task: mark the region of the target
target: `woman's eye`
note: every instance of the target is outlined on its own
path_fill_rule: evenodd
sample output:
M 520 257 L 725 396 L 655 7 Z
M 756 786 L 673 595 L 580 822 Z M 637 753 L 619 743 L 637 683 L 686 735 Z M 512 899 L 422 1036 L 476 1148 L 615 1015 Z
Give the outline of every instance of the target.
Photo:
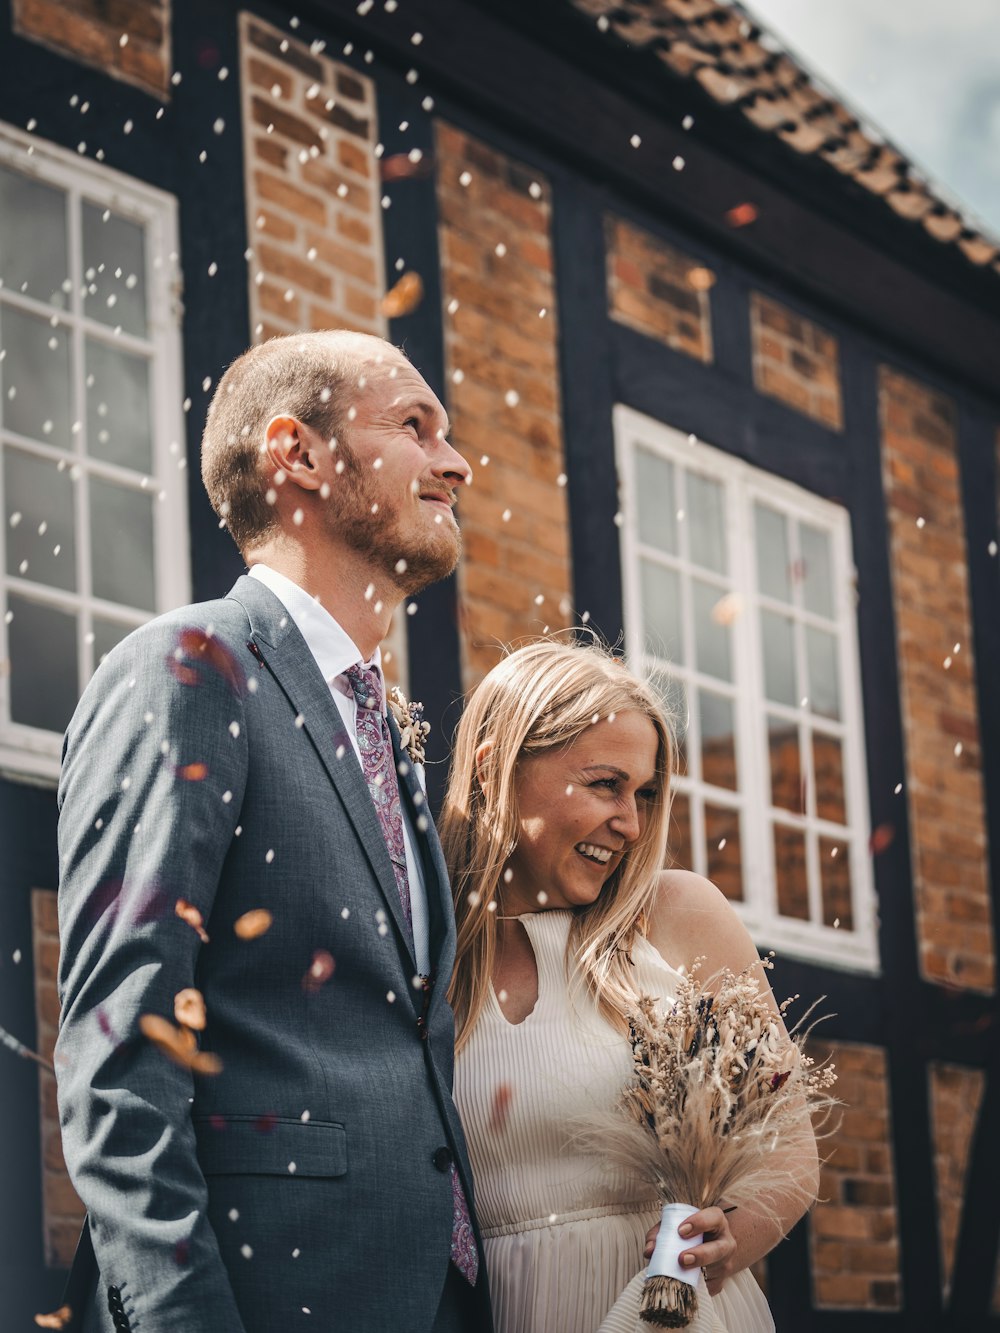
M 617 790 L 618 780 L 617 778 L 610 777 L 596 780 L 590 784 L 593 787 L 602 787 L 608 790 L 613 791 Z
M 651 803 L 657 799 L 658 793 L 657 788 L 644 788 L 639 790 L 638 795 L 644 802 Z

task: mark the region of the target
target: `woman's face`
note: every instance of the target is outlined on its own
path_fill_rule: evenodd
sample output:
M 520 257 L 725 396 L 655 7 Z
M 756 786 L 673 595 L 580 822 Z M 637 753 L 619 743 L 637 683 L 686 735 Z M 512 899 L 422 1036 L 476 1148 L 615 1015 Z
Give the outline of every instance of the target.
M 648 810 L 660 795 L 656 779 L 657 733 L 651 721 L 641 713 L 629 711 L 590 726 L 570 745 L 520 760 L 515 785 L 519 837 L 499 890 L 502 913 L 507 916 L 535 910 L 579 907 L 593 903 L 631 845 L 640 837 L 646 825 Z

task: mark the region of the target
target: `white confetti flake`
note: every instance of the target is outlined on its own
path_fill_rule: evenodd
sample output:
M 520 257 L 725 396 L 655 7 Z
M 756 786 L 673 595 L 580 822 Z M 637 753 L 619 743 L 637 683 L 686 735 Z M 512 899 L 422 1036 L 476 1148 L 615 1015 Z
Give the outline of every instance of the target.
M 248 1243 L 241 1246 L 240 1252 L 243 1257 L 248 1260 L 253 1257 L 253 1249 Z
M 679 172 L 683 170 L 685 166 L 685 160 L 682 156 L 678 155 L 673 158 L 672 163 L 673 169 Z
M 509 508 L 504 510 L 501 516 L 503 522 L 508 523 L 512 516 L 512 512 Z
M 293 1258 L 296 1259 L 300 1257 L 301 1251 L 299 1248 L 295 1248 L 291 1253 Z
M 346 907 L 341 909 L 341 914 L 342 919 L 347 920 L 350 915 L 350 909 Z
M 685 115 L 681 122 L 683 130 L 688 131 L 692 128 L 695 119 L 690 115 Z
M 926 524 L 925 517 L 921 516 L 916 519 L 916 525 L 919 529 L 923 529 Z
M 235 1223 L 239 1218 L 239 1211 L 235 1208 L 231 1208 L 228 1213 L 229 1220 Z
M 273 862 L 275 854 L 273 849 L 268 849 L 265 855 L 265 862 L 269 864 Z
M 396 998 L 395 992 L 390 989 L 386 994 L 387 1001 L 391 1004 L 395 1002 Z
M 641 145 L 642 140 L 638 134 L 633 134 L 630 139 L 630 144 L 634 149 L 638 149 Z
M 288 1164 L 288 1172 L 293 1175 L 297 1169 L 297 1163 L 291 1160 Z
M 516 390 L 510 389 L 505 394 L 505 402 L 508 407 L 515 408 L 520 402 L 519 394 Z
M 498 258 L 504 258 L 507 253 L 507 247 L 503 242 L 499 242 L 495 247 L 494 252 Z
M 14 950 L 12 956 L 12 960 L 15 965 L 19 965 L 22 959 L 22 952 L 19 948 Z
M 237 721 L 233 721 L 229 725 L 228 729 L 229 733 L 233 738 L 237 738 L 240 734 L 240 725 Z
M 897 783 L 894 789 L 894 795 L 899 795 L 902 791 L 902 783 Z

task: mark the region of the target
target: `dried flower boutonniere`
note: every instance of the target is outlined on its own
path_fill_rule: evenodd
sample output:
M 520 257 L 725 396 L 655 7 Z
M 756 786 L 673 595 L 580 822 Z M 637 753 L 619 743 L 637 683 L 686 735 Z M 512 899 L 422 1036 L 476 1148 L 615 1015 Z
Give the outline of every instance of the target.
M 387 704 L 399 728 L 401 745 L 414 764 L 423 764 L 425 760 L 425 740 L 430 731 L 430 724 L 423 720 L 424 707 L 422 703 L 409 701 L 398 687 L 392 686 L 387 695 Z

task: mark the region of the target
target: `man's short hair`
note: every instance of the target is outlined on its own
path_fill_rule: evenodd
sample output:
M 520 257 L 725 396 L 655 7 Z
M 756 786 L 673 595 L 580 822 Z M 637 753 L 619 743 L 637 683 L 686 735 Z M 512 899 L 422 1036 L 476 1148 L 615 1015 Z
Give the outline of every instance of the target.
M 349 410 L 363 365 L 397 349 L 373 336 L 339 330 L 301 333 L 276 337 L 246 351 L 229 366 L 219 383 L 209 407 L 202 442 L 202 477 L 213 509 L 225 523 L 242 555 L 278 527 L 275 508 L 267 502 L 267 480 L 260 463 L 265 429 L 274 416 L 289 415 L 327 438 L 343 438 Z

